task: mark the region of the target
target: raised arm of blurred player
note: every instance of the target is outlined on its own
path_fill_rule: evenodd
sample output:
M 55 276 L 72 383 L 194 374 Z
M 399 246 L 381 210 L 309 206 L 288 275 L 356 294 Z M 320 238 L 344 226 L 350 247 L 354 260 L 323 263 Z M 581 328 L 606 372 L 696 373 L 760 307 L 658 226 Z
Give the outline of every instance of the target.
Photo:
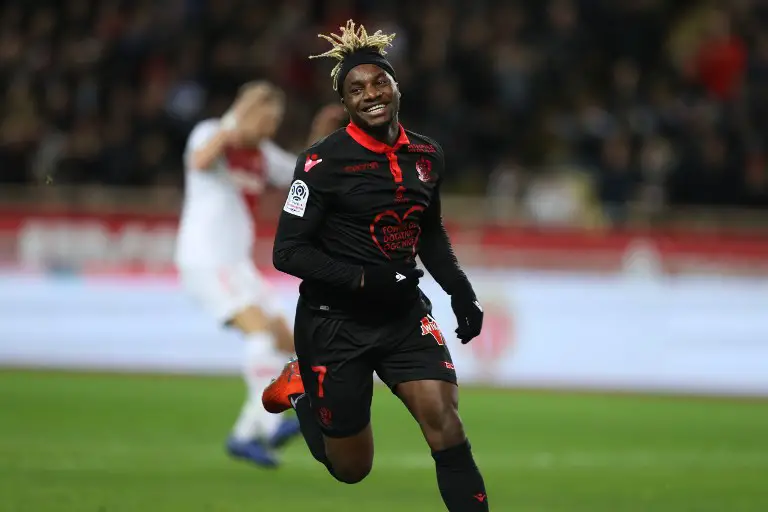
M 203 123 L 190 135 L 188 164 L 190 168 L 203 171 L 211 170 L 215 168 L 214 164 L 223 153 L 227 146 L 239 140 L 244 127 L 242 120 L 265 102 L 271 93 L 268 85 L 253 87 L 236 101 L 218 125 Z
M 268 180 L 273 185 L 280 188 L 288 188 L 292 182 L 297 155 L 284 150 L 270 140 L 263 140 L 260 146 L 267 163 Z M 339 128 L 346 117 L 346 113 L 341 104 L 333 103 L 321 108 L 315 116 L 313 120 L 307 142 L 307 147 L 311 146 L 321 139 L 327 136 Z

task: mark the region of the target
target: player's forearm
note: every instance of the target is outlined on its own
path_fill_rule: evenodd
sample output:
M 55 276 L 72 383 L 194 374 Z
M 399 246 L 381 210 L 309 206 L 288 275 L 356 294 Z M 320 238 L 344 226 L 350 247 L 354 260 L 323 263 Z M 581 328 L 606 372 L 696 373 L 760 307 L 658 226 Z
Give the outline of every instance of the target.
M 306 145 L 308 147 L 310 147 L 324 137 L 328 135 L 327 131 L 316 128 L 313 128 L 310 132 L 307 138 Z
M 208 141 L 199 148 L 192 152 L 190 159 L 190 164 L 192 168 L 200 170 L 208 170 L 212 169 L 215 162 L 222 154 L 226 148 L 228 136 L 224 130 L 219 130 L 216 134 L 211 137 Z
M 334 103 L 326 106 L 319 111 L 313 120 L 307 142 L 307 147 L 310 147 L 320 140 L 328 136 L 341 126 L 341 121 L 346 116 L 343 108 L 339 103 Z
M 323 126 L 316 118 L 313 122 L 307 137 L 306 146 L 311 147 L 312 146 L 321 139 L 326 136 L 330 133 L 325 126 Z
M 458 291 L 472 288 L 466 275 L 462 269 L 454 253 L 452 245 L 444 227 L 441 223 L 422 232 L 419 250 L 419 257 L 427 270 L 446 293 L 452 295 Z
M 307 141 L 307 148 L 315 144 L 322 139 L 328 136 L 333 132 L 336 127 L 334 126 L 328 126 L 323 125 L 319 126 L 313 126 L 308 136 Z
M 362 267 L 335 260 L 311 245 L 302 243 L 283 245 L 277 242 L 273 251 L 273 264 L 277 270 L 304 280 L 319 282 L 335 287 L 350 289 L 356 289 L 360 287 L 363 270 Z

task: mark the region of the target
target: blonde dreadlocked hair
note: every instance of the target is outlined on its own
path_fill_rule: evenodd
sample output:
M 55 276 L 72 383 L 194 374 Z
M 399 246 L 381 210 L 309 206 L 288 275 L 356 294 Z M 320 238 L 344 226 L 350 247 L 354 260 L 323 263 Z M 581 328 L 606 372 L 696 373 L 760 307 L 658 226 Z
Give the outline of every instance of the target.
M 344 58 L 354 52 L 363 49 L 371 49 L 376 51 L 382 56 L 386 55 L 385 48 L 391 46 L 396 34 L 384 34 L 380 29 L 372 34 L 368 33 L 362 24 L 356 27 L 355 21 L 349 19 L 345 26 L 340 27 L 340 34 L 331 33 L 330 35 L 318 34 L 319 37 L 331 43 L 332 48 L 323 54 L 309 56 L 310 59 L 327 57 L 339 60 L 332 70 L 330 75 L 333 81 L 333 88 L 335 92 L 339 90 L 338 78 Z

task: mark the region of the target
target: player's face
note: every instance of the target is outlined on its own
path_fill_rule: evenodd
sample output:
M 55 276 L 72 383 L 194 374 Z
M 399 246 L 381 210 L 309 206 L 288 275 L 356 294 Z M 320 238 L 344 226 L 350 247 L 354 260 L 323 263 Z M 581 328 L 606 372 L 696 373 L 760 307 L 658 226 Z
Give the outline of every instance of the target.
M 365 64 L 354 67 L 347 75 L 343 87 L 343 100 L 347 111 L 353 123 L 362 128 L 375 130 L 388 126 L 396 121 L 399 109 L 400 93 L 397 84 L 389 74 L 381 68 L 373 64 Z

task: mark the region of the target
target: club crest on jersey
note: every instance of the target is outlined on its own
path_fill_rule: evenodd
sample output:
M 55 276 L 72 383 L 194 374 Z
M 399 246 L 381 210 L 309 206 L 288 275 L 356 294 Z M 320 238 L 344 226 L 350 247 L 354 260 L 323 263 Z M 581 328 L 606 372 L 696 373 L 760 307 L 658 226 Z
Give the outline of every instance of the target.
M 317 154 L 308 155 L 304 165 L 304 172 L 309 172 L 313 167 L 317 165 L 323 161 Z
M 432 181 L 432 163 L 427 157 L 422 157 L 417 160 L 416 165 L 416 170 L 418 174 L 419 179 L 423 182 L 428 182 Z
M 443 335 L 436 321 L 431 315 L 427 315 L 421 319 L 420 323 L 422 336 L 428 335 L 432 335 L 436 341 L 438 345 L 445 345 L 445 340 Z

